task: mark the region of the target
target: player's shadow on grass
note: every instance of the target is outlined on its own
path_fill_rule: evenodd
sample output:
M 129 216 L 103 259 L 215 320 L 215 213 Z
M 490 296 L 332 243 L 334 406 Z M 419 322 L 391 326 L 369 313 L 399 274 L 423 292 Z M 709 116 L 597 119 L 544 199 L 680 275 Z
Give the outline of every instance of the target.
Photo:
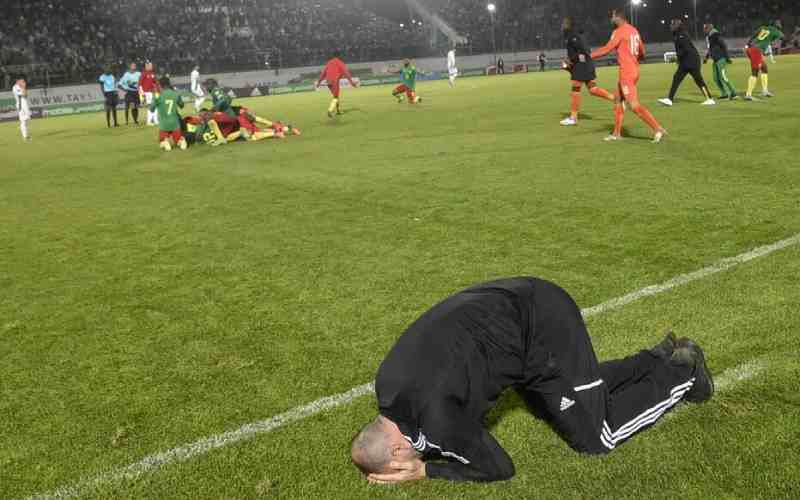
M 531 418 L 531 425 L 542 424 L 550 427 L 543 413 L 537 408 L 545 406 L 537 403 L 535 407 L 529 406 L 515 390 L 509 389 L 502 393 L 498 399 L 497 403 L 488 414 L 485 420 L 486 427 L 491 432 L 506 417 L 514 413 L 522 413 L 524 418 Z
M 587 120 L 588 121 L 594 120 L 594 116 L 590 114 L 586 113 L 580 112 L 579 119 L 581 121 Z M 562 119 L 565 118 L 572 116 L 568 113 L 561 113 L 560 115 Z

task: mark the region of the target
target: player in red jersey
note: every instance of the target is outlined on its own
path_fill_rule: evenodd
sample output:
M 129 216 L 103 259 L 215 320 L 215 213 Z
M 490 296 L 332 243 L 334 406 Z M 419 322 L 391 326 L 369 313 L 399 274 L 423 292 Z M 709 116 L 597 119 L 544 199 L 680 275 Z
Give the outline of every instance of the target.
M 146 124 L 149 126 L 154 126 L 158 124 L 158 117 L 157 112 L 150 111 L 149 107 L 152 104 L 154 95 L 159 91 L 159 87 L 152 61 L 145 64 L 144 70 L 140 76 L 139 85 L 140 102 L 147 105 L 147 120 Z
M 343 61 L 338 56 L 336 52 L 333 57 L 327 62 L 321 73 L 316 85 L 317 89 L 320 86 L 323 80 L 327 81 L 327 85 L 333 97 L 328 109 L 328 116 L 332 119 L 334 112 L 341 114 L 339 102 L 340 96 L 340 80 L 345 77 L 353 88 L 358 87 L 357 83 L 353 81 L 351 73 Z
M 616 50 L 619 67 L 619 80 L 617 92 L 615 92 L 615 124 L 613 133 L 605 138 L 607 142 L 621 139 L 621 132 L 625 109 L 625 103 L 646 123 L 650 126 L 654 133 L 653 143 L 659 143 L 666 133 L 665 129 L 659 124 L 648 109 L 639 102 L 637 87 L 639 76 L 639 62 L 645 58 L 645 47 L 638 30 L 629 23 L 623 9 L 613 9 L 611 13 L 611 21 L 616 27 L 609 42 L 603 47 L 593 51 L 591 55 L 592 59 L 598 59 Z

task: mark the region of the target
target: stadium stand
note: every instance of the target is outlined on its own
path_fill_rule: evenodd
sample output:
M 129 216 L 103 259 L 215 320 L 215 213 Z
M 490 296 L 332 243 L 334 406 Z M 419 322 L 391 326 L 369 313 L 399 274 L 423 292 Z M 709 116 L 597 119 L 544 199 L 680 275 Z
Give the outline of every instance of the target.
M 35 82 L 53 84 L 94 80 L 103 64 L 123 65 L 128 61 L 155 60 L 162 71 L 184 74 L 199 60 L 206 72 L 319 65 L 335 48 L 350 62 L 383 60 L 440 54 L 447 43 L 427 26 L 410 22 L 411 7 L 406 21 L 384 17 L 365 7 L 365 0 L 221 0 L 215 3 L 198 0 L 137 0 L 122 3 L 115 0 L 74 0 L 66 3 L 53 0 L 5 0 L 4 16 L 0 17 L 0 81 L 6 89 L 14 74 L 25 74 Z M 596 2 L 543 0 L 538 2 L 496 1 L 495 35 L 498 51 L 511 51 L 560 47 L 562 42 L 559 27 L 561 17 L 567 13 L 578 18 L 590 43 L 603 43 L 610 32 L 605 13 L 614 2 L 606 0 Z M 729 36 L 747 36 L 759 22 L 782 15 L 792 28 L 800 14 L 800 3 L 787 0 L 752 2 L 745 0 L 704 0 L 699 3 L 698 22 L 713 21 Z M 491 21 L 484 0 L 419 0 L 467 40 L 466 53 L 485 53 L 493 51 Z M 670 34 L 660 21 L 690 9 L 691 0 L 673 0 L 672 7 L 644 12 L 640 19 L 649 40 L 668 40 Z

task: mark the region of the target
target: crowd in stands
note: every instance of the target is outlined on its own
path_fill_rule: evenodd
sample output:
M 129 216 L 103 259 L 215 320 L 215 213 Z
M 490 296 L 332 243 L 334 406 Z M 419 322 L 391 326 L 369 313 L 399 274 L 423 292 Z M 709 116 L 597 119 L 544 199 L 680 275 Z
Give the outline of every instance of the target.
M 319 65 L 336 49 L 350 62 L 430 55 L 442 50 L 433 44 L 430 29 L 419 24 L 406 25 L 379 16 L 364 7 L 363 0 L 143 0 L 4 0 L 4 11 L 0 21 L 0 83 L 14 73 L 24 73 L 33 79 L 49 78 L 54 83 L 94 80 L 103 66 L 121 67 L 130 61 L 154 60 L 162 71 L 187 74 L 193 64 L 200 63 L 204 72 Z M 494 16 L 487 11 L 487 0 L 419 0 L 469 41 L 466 51 L 474 53 L 498 52 L 561 47 L 560 19 L 567 13 L 577 18 L 590 44 L 604 43 L 610 31 L 606 13 L 615 1 L 557 0 L 522 2 L 515 0 L 493 0 L 497 7 Z M 782 16 L 800 17 L 800 2 L 793 0 L 702 0 L 697 21 L 713 20 L 727 36 L 747 36 L 759 22 Z M 668 16 L 652 7 L 642 11 L 641 21 L 647 40 L 669 39 L 669 34 L 658 18 Z M 671 9 L 678 11 L 691 5 L 691 0 L 673 0 Z
M 216 2 L 201 0 L 73 0 L 66 2 L 55 0 L 3 0 L 8 3 L 0 20 L 0 62 L 4 68 L 22 66 L 24 72 L 35 72 L 38 65 L 46 65 L 50 73 L 68 81 L 92 80 L 105 65 L 121 66 L 130 61 L 155 60 L 163 71 L 187 73 L 193 64 L 199 63 L 209 71 L 319 65 L 336 49 L 351 61 L 395 58 L 424 48 L 426 37 L 424 32 L 403 27 L 357 6 L 357 0 L 223 0 Z

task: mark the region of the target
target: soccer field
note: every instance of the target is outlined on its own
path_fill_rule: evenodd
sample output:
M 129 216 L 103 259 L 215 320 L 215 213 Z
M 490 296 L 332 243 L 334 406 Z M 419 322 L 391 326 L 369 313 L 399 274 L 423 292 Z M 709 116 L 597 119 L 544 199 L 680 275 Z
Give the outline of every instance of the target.
M 0 419 L 0 498 L 76 496 L 83 498 L 295 498 L 312 499 L 615 498 L 798 498 L 800 485 L 800 237 L 762 255 L 732 262 L 724 272 L 697 275 L 687 282 L 615 308 L 599 308 L 586 320 L 600 359 L 619 357 L 657 343 L 667 327 L 698 340 L 719 383 L 717 396 L 707 404 L 684 407 L 602 459 L 577 455 L 509 392 L 490 416 L 491 430 L 513 459 L 518 473 L 512 481 L 485 485 L 428 481 L 394 487 L 369 486 L 349 462 L 350 438 L 376 413 L 374 397 L 368 394 L 307 417 L 293 409 L 369 382 L 388 349 L 411 321 L 446 295 L 481 280 L 518 275 L 536 275 L 562 284 L 584 309 L 800 234 L 800 57 L 783 57 L 770 67 L 771 100 L 700 107 L 701 95 L 687 79 L 673 108 L 660 108 L 674 69 L 673 65 L 643 65 L 640 96 L 670 133 L 662 144 L 650 144 L 650 131 L 633 113 L 626 114 L 625 141 L 603 143 L 614 122 L 610 104 L 584 94 L 584 113 L 579 127 L 559 127 L 569 105 L 569 76 L 563 72 L 462 79 L 453 90 L 444 82 L 420 82 L 421 105 L 397 104 L 386 86 L 343 91 L 344 116 L 327 119 L 327 92 L 243 100 L 259 114 L 301 127 L 302 137 L 162 153 L 152 127 L 107 129 L 100 113 L 32 121 L 33 143 L 22 143 L 15 123 L 0 124 Z M 730 76 L 743 91 L 750 67 L 737 59 Z M 598 83 L 611 90 L 616 82 L 616 68 L 600 69 Z M 295 421 L 264 421 L 285 412 Z

